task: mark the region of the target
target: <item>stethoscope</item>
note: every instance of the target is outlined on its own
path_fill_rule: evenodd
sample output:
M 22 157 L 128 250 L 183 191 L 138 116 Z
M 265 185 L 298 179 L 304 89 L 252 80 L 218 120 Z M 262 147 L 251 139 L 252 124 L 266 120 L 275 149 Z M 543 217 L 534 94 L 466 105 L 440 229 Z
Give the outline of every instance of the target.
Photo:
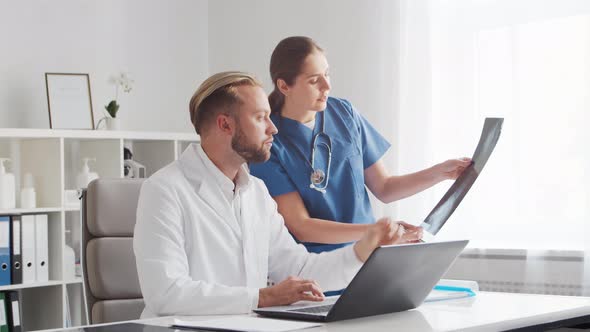
M 313 189 L 324 194 L 326 193 L 326 189 L 329 181 L 331 161 L 331 139 L 325 132 L 325 110 L 322 116 L 322 124 L 321 131 L 314 135 L 312 145 L 311 164 L 305 155 L 298 146 L 291 142 L 291 140 L 287 138 L 289 142 L 301 155 L 306 162 L 311 168 L 310 183 L 309 188 Z M 315 160 L 316 148 L 323 146 L 328 152 L 328 159 L 326 172 L 316 167 Z

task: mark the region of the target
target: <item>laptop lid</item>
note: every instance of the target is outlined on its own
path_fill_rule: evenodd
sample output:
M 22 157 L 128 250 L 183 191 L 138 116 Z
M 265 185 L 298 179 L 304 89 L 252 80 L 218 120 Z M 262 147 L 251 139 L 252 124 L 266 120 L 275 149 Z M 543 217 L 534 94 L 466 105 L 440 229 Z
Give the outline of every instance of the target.
M 486 118 L 484 124 L 478 145 L 472 158 L 473 164 L 468 167 L 456 180 L 426 218 L 420 226 L 424 229 L 424 241 L 429 242 L 433 235 L 436 235 L 459 205 L 478 177 L 494 149 L 501 133 L 503 118 Z
M 326 314 L 316 314 L 305 312 L 301 308 L 285 306 L 274 308 L 273 307 L 253 310 L 258 314 L 273 317 L 320 321 L 335 321 L 402 311 L 411 309 L 420 305 L 467 244 L 467 240 L 454 241 L 385 246 L 376 249 L 363 265 L 340 297 Z M 317 306 L 326 305 L 320 302 Z

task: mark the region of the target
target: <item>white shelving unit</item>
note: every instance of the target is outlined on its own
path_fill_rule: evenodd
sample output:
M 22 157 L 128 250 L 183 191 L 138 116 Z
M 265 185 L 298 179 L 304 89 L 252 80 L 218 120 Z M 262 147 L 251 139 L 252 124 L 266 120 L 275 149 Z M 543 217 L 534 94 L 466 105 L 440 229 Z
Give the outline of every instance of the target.
M 49 282 L 0 286 L 0 291 L 9 290 L 18 290 L 21 296 L 22 308 L 22 324 L 24 331 L 60 328 L 87 324 L 83 293 L 83 279 L 80 275 L 71 280 L 66 280 L 63 261 L 64 257 L 64 249 L 67 244 L 74 249 L 77 262 L 80 258 L 81 246 L 81 223 L 79 207 L 65 206 L 64 191 L 76 189 L 76 178 L 82 166 L 82 157 L 96 157 L 96 162 L 90 164 L 91 171 L 98 173 L 99 177 L 123 178 L 123 148 L 127 147 L 133 152 L 133 160 L 145 165 L 148 177 L 162 167 L 177 159 L 182 152 L 191 143 L 200 141 L 198 135 L 186 133 L 66 130 L 24 129 L 0 129 L 0 157 L 13 160 L 7 166 L 7 170 L 15 175 L 17 200 L 17 209 L 0 210 L 0 215 L 23 214 L 48 214 L 49 258 Z M 25 173 L 31 173 L 34 178 L 37 202 L 37 209 L 19 209 L 20 187 Z

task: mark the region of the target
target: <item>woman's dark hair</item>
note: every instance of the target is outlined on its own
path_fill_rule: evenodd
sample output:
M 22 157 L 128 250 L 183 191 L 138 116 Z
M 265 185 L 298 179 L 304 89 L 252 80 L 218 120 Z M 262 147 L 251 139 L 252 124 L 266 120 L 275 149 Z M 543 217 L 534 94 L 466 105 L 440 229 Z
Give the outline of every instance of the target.
M 311 38 L 302 36 L 293 36 L 281 40 L 275 48 L 271 56 L 270 65 L 270 73 L 272 81 L 274 85 L 274 89 L 269 96 L 269 102 L 272 113 L 280 113 L 285 101 L 284 95 L 280 91 L 277 86 L 277 81 L 280 79 L 284 80 L 289 86 L 293 84 L 307 56 L 315 51 L 323 52 L 323 49 L 318 46 Z

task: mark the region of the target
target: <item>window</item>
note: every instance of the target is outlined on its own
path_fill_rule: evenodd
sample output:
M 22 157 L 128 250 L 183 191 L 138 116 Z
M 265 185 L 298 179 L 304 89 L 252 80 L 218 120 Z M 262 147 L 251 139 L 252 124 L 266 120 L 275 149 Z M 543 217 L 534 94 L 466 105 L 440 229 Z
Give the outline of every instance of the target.
M 590 191 L 590 95 L 590 2 L 578 1 L 432 1 L 427 17 L 428 37 L 423 45 L 403 44 L 402 54 L 413 55 L 411 47 L 428 51 L 427 63 L 410 65 L 401 76 L 401 84 L 426 87 L 418 91 L 402 91 L 400 127 L 413 126 L 420 120 L 420 131 L 401 130 L 400 144 L 416 145 L 400 149 L 401 172 L 416 171 L 415 165 L 402 160 L 422 160 L 429 164 L 454 157 L 471 156 L 476 146 L 485 116 L 505 117 L 502 135 L 494 153 L 476 183 L 440 234 L 440 239 L 471 238 L 470 247 L 584 250 L 590 249 Z M 451 184 L 447 181 L 426 192 L 399 203 L 398 217 L 409 220 L 422 220 Z M 402 39 L 412 40 L 413 28 L 402 28 Z M 428 100 L 427 108 L 407 107 L 421 103 L 415 100 Z

